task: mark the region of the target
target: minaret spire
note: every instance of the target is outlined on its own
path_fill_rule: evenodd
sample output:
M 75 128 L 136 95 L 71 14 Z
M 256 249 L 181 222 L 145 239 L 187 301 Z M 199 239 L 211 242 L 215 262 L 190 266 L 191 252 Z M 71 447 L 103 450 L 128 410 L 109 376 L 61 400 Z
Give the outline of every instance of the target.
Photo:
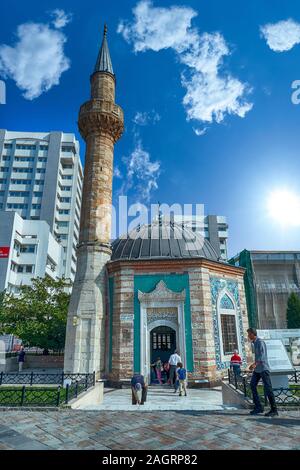
M 110 74 L 114 75 L 111 59 L 108 46 L 107 39 L 107 26 L 105 23 L 104 27 L 103 38 L 101 48 L 100 48 L 95 67 L 94 72 L 105 72 L 112 73 Z
M 81 213 L 79 242 L 77 248 L 77 269 L 69 307 L 66 337 L 64 371 L 70 373 L 90 373 L 95 372 L 97 377 L 104 371 L 105 365 L 106 329 L 106 302 L 107 290 L 106 265 L 111 256 L 112 188 L 114 145 L 121 136 L 124 128 L 123 110 L 115 103 L 115 89 L 116 83 L 112 68 L 106 39 L 107 29 L 105 25 L 103 40 L 95 71 L 90 77 L 91 87 L 91 93 L 90 100 L 84 103 L 80 108 L 78 121 L 79 130 L 86 143 L 86 148 Z

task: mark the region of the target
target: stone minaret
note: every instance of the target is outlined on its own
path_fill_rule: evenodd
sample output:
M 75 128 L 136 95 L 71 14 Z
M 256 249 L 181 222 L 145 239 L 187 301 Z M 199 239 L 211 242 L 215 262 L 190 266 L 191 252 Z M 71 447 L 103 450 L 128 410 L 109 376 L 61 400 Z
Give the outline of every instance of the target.
M 68 315 L 66 338 L 64 371 L 71 373 L 90 373 L 95 371 L 98 377 L 104 368 L 105 333 L 106 289 L 107 284 L 106 273 L 106 264 L 111 256 L 110 240 L 111 236 L 111 215 L 112 193 L 113 161 L 114 145 L 123 133 L 123 111 L 115 102 L 115 80 L 107 42 L 107 28 L 105 25 L 103 40 L 94 71 L 91 77 L 91 99 L 81 106 L 78 119 L 79 130 L 86 144 L 85 164 L 79 242 L 77 253 L 77 268 Z

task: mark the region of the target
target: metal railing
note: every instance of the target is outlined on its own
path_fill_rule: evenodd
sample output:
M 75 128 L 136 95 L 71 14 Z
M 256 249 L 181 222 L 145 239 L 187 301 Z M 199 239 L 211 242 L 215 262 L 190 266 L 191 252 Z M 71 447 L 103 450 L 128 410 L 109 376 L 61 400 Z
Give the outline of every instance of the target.
M 82 393 L 95 385 L 95 373 L 91 374 L 8 374 L 0 373 L 0 385 L 0 407 L 57 407 L 68 404 L 72 399 L 76 398 Z M 57 385 L 53 387 L 47 387 L 42 385 Z M 5 386 L 8 384 L 15 387 Z M 24 384 L 24 376 L 26 376 Z M 34 385 L 40 385 L 37 387 Z
M 276 404 L 286 406 L 300 406 L 300 371 L 296 371 L 292 374 L 288 374 L 288 378 L 289 388 L 273 388 L 273 392 L 275 397 Z M 228 380 L 229 384 L 233 386 L 237 390 L 241 392 L 247 400 L 252 400 L 252 393 L 250 384 L 251 378 L 251 374 L 243 374 L 239 375 L 235 374 L 233 370 L 229 368 L 228 373 Z M 264 394 L 263 387 L 258 387 L 258 392 L 260 399 L 263 404 L 267 405 L 267 398 Z
M 89 386 L 94 385 L 95 381 L 95 373 L 91 374 L 70 374 L 62 372 L 56 373 L 36 373 L 32 372 L 28 373 L 8 373 L 0 372 L 0 385 L 9 385 L 7 384 L 16 385 L 63 385 L 65 380 L 71 380 L 71 383 L 75 383 L 77 381 L 81 382 L 82 381 L 87 382 Z

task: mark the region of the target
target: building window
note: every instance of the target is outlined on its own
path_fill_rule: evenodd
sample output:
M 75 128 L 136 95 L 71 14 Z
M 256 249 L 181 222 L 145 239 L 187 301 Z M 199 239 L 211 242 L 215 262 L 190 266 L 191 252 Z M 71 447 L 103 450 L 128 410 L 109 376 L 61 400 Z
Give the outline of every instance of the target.
M 9 196 L 14 197 L 28 197 L 29 195 L 29 191 L 9 191 Z
M 33 172 L 33 168 L 25 168 L 13 167 L 12 171 L 14 172 L 23 173 L 31 173 Z
M 40 145 L 39 150 L 48 150 L 48 145 Z
M 2 160 L 5 161 L 10 161 L 10 156 L 2 156 Z
M 66 209 L 62 209 L 64 210 L 60 210 L 57 212 L 61 215 L 68 215 L 70 214 L 70 210 Z
M 27 185 L 31 185 L 31 180 L 17 179 L 11 179 L 11 184 L 18 184 Z
M 38 161 L 41 162 L 47 162 L 47 158 L 45 157 L 38 157 Z
M 41 209 L 41 204 L 32 204 L 32 209 L 36 209 L 34 210 L 38 209 Z
M 0 167 L 0 171 L 3 172 L 8 172 L 9 170 L 9 168 L 7 167 Z
M 224 294 L 221 299 L 219 304 L 220 314 L 220 325 L 222 334 L 222 338 L 223 356 L 227 356 L 232 354 L 236 348 L 238 350 L 238 341 L 237 330 L 235 309 L 234 304 L 228 294 Z
M 45 173 L 46 172 L 45 168 L 37 168 L 36 172 L 39 173 Z
M 44 181 L 46 180 L 35 180 L 35 185 L 44 185 Z
M 66 227 L 70 226 L 69 225 L 69 222 L 65 221 L 61 221 L 63 222 L 57 222 L 57 228 Z
M 36 148 L 36 146 L 35 145 L 21 144 L 17 144 L 16 147 L 16 149 L 29 150 L 35 150 Z
M 234 350 L 239 348 L 238 347 L 237 335 L 236 326 L 235 315 L 227 315 L 221 314 L 221 324 L 223 344 L 223 353 L 225 356 L 228 355 L 233 354 Z
M 4 146 L 5 149 L 11 149 L 12 148 L 12 144 L 10 143 L 5 143 Z
M 34 161 L 34 157 L 25 157 L 15 156 L 14 159 L 15 161 L 24 162 L 32 162 Z
M 35 191 L 33 193 L 34 198 L 35 197 L 42 197 L 43 193 L 44 192 L 39 191 L 41 192 Z
M 0 184 L 6 184 L 7 183 L 7 179 L 0 179 Z
M 75 150 L 74 146 L 62 146 L 61 148 L 62 152 L 71 153 L 75 154 Z
M 28 204 L 14 204 L 10 203 L 8 204 L 7 205 L 8 209 L 26 209 L 28 208 Z

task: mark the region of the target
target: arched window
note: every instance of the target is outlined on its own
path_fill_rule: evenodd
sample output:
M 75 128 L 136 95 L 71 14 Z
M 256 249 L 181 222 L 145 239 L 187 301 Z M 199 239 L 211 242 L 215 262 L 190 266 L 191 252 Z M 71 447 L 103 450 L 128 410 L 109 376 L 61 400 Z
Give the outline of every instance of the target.
M 220 319 L 220 323 L 222 334 L 222 349 L 223 356 L 228 356 L 233 354 L 234 350 L 238 349 L 238 341 L 236 319 L 236 315 L 235 308 L 233 302 L 230 297 L 226 294 L 224 294 L 220 301 L 219 308 Z

